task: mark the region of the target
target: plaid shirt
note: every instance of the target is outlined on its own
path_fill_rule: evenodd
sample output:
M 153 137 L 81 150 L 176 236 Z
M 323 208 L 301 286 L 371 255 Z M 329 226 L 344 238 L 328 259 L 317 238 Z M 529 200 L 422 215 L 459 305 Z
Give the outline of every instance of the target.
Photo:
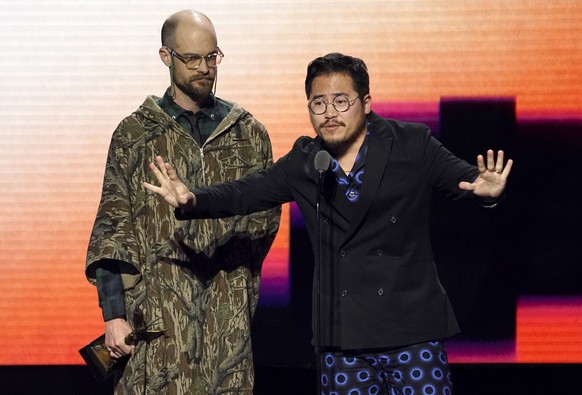
M 196 114 L 181 108 L 172 98 L 167 90 L 163 97 L 158 100 L 158 104 L 163 110 L 180 124 L 185 130 L 190 131 L 199 146 L 202 146 L 207 139 L 218 126 L 223 119 L 227 116 L 230 110 L 228 106 L 211 95 L 209 100 L 204 107 L 199 110 Z M 119 271 L 119 266 L 117 261 L 104 261 L 96 270 L 96 278 L 99 301 L 104 321 L 108 321 L 117 318 L 125 318 L 126 314 L 124 296 L 123 285 Z
M 115 318 L 125 318 L 125 307 L 122 281 L 119 271 L 119 266 L 117 261 L 104 261 L 96 270 L 96 278 L 99 301 L 99 305 L 101 308 L 104 321 L 108 321 Z
M 230 108 L 226 105 L 218 100 L 211 94 L 208 101 L 196 114 L 184 109 L 174 102 L 167 90 L 163 97 L 158 101 L 158 105 L 169 115 L 173 118 L 181 125 L 183 129 L 190 131 L 199 146 L 202 146 L 207 139 L 218 126 L 223 119 L 228 115 Z

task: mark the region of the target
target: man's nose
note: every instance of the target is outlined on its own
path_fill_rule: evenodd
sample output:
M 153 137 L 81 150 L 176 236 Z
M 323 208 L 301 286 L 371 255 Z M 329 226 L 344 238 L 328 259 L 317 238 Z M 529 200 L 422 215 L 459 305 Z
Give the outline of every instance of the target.
M 329 103 L 327 106 L 325 113 L 325 117 L 328 118 L 332 118 L 337 116 L 338 112 L 332 104 L 333 103 Z
M 208 67 L 206 58 L 202 58 L 202 59 L 197 69 L 196 70 L 201 73 L 204 74 L 208 74 L 210 70 L 210 68 Z

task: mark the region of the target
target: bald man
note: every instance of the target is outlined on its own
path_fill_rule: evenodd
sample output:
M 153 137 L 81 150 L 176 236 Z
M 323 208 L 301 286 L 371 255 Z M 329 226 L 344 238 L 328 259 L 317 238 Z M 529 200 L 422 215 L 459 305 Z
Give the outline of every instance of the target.
M 166 204 L 144 190 L 141 183 L 151 176 L 147 165 L 158 155 L 171 158 L 180 176 L 193 188 L 234 180 L 272 165 L 272 151 L 266 128 L 237 103 L 218 98 L 214 94 L 218 66 L 223 58 L 212 23 L 204 14 L 187 10 L 172 15 L 163 23 L 159 54 L 170 75 L 170 85 L 162 97 L 149 96 L 137 110 L 121 122 L 113 134 L 106 163 L 102 194 L 87 253 L 86 278 L 96 286 L 105 324 L 106 345 L 113 358 L 131 355 L 121 377 L 116 377 L 116 394 L 252 394 L 254 377 L 250 332 L 251 320 L 257 305 L 261 266 L 278 229 L 280 208 L 245 216 L 216 220 L 177 221 Z

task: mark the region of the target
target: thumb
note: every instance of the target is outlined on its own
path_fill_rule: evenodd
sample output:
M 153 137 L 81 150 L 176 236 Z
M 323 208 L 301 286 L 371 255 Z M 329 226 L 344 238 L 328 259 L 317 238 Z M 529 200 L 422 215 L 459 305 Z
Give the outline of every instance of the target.
M 463 181 L 459 183 L 459 188 L 463 190 L 469 191 L 473 191 L 475 188 L 474 184 L 473 183 L 465 182 L 467 181 Z
M 192 196 L 194 196 L 190 193 L 188 192 L 183 194 L 182 194 L 178 197 L 178 201 L 181 205 L 185 205 L 192 202 L 193 200 Z

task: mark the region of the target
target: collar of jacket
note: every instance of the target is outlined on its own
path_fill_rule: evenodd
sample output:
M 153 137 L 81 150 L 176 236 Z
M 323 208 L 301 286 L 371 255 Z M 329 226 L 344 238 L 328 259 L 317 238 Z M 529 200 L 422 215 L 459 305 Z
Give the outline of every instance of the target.
M 388 169 L 388 165 L 395 133 L 394 129 L 386 120 L 372 111 L 369 116 L 369 125 L 370 131 L 365 168 L 365 175 L 359 200 L 355 204 L 350 202 L 342 192 L 338 190 L 333 174 L 328 170 L 324 181 L 323 192 L 324 200 L 334 209 L 347 219 L 350 224 L 345 237 L 349 238 L 359 227 L 366 215 L 381 184 L 385 173 Z M 321 148 L 321 141 L 318 137 L 313 140 L 313 145 L 310 150 L 307 162 L 310 167 L 310 177 L 317 182 L 318 174 L 314 167 L 313 162 L 315 155 Z
M 147 132 L 151 135 L 157 135 L 171 130 L 182 129 L 173 118 L 166 113 L 156 102 L 161 99 L 156 96 L 152 95 L 147 97 L 141 106 L 135 111 L 134 115 L 143 119 L 145 124 L 151 123 L 152 128 L 147 128 Z M 207 144 L 219 136 L 226 132 L 241 119 L 249 115 L 249 112 L 237 103 L 227 101 L 216 97 L 217 100 L 221 100 L 232 107 L 229 113 L 222 121 L 214 132 L 210 135 L 205 144 Z

